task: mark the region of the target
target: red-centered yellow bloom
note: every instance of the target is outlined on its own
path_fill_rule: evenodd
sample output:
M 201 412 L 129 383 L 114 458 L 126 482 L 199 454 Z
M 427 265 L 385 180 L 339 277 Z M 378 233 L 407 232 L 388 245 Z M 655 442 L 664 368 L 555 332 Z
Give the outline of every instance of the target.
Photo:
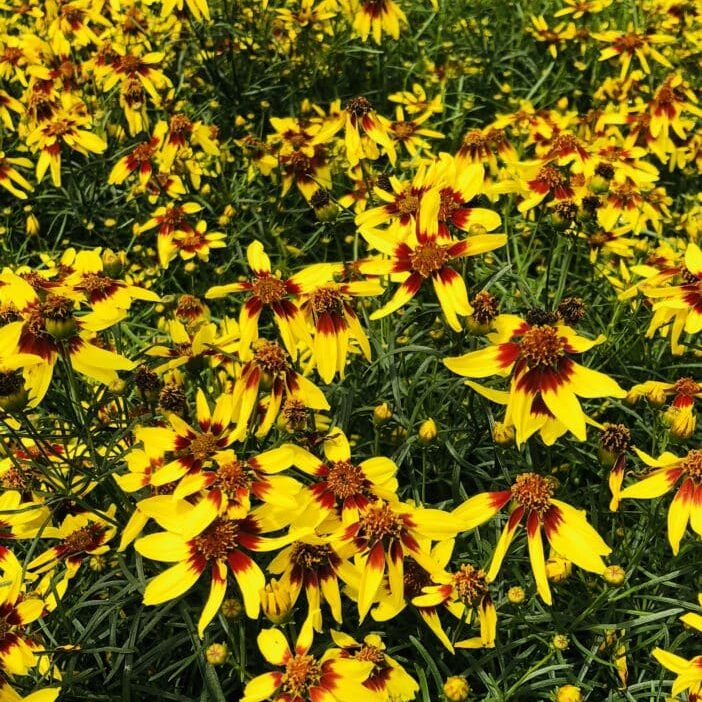
M 626 31 L 616 29 L 600 32 L 594 32 L 590 34 L 595 40 L 605 42 L 611 45 L 601 50 L 599 60 L 604 61 L 617 56 L 621 66 L 620 80 L 624 80 L 628 72 L 632 60 L 635 55 L 645 73 L 650 74 L 651 70 L 648 61 L 648 57 L 668 68 L 672 68 L 671 62 L 656 49 L 654 45 L 668 44 L 676 41 L 674 36 L 645 31 L 635 31 L 633 24 L 629 24 Z
M 302 294 L 300 307 L 306 320 L 313 327 L 312 355 L 320 377 L 327 384 L 331 383 L 337 372 L 342 380 L 345 376 L 345 368 L 351 339 L 356 341 L 364 357 L 370 362 L 371 356 L 370 344 L 352 304 L 352 297 L 376 296 L 382 293 L 380 282 L 376 280 L 352 280 L 348 282 L 330 282 L 311 286 Z
M 519 211 L 523 214 L 540 204 L 546 198 L 550 196 L 556 201 L 569 200 L 573 198 L 574 192 L 568 175 L 554 165 L 546 164 L 539 160 L 519 164 L 520 174 L 523 184 L 521 188 L 522 200 L 518 206 Z
M 329 410 L 329 405 L 321 390 L 309 380 L 293 369 L 286 351 L 279 344 L 260 339 L 254 346 L 253 358 L 243 365 L 240 376 L 236 383 L 232 392 L 232 417 L 236 419 L 235 440 L 243 440 L 247 434 L 252 416 L 256 419 L 251 428 L 259 438 L 265 436 L 270 430 L 277 417 L 284 400 L 298 401 L 304 407 L 317 410 Z M 267 404 L 261 416 L 257 413 L 257 402 L 261 388 L 265 388 L 269 393 Z
M 572 15 L 573 19 L 580 19 L 586 16 L 601 12 L 612 4 L 613 0 L 563 0 L 564 7 L 554 13 L 554 17 Z
M 360 621 L 364 619 L 370 608 L 378 599 L 378 594 L 382 587 L 384 574 L 387 568 L 390 596 L 394 602 L 402 602 L 404 595 L 404 560 L 407 555 L 431 573 L 436 564 L 420 544 L 433 540 L 443 540 L 455 536 L 458 526 L 450 514 L 434 509 L 415 508 L 408 504 L 378 499 L 360 510 L 357 520 L 343 527 L 340 533 L 342 540 L 354 546 L 356 551 L 355 561 L 361 572 L 358 594 L 358 606 Z
M 120 185 L 131 175 L 136 173 L 141 187 L 145 188 L 151 179 L 154 169 L 156 157 L 162 145 L 166 124 L 161 122 L 157 126 L 151 138 L 147 141 L 143 141 L 131 149 L 129 153 L 121 158 L 113 167 L 108 178 L 108 183 Z
M 399 243 L 378 233 L 363 233 L 365 237 L 372 246 L 387 255 L 388 259 L 368 259 L 359 263 L 360 270 L 365 273 L 378 275 L 389 274 L 402 281 L 389 302 L 371 314 L 370 320 L 380 319 L 398 310 L 413 299 L 426 281 L 430 279 L 448 324 L 454 331 L 460 331 L 462 327 L 458 317 L 472 315 L 473 309 L 469 302 L 465 282 L 458 272 L 450 265 L 452 261 L 494 250 L 506 244 L 506 236 L 502 234 L 475 234 L 459 240 L 448 234 L 442 234 L 443 228 L 439 226 L 438 217 L 433 217 L 433 231 L 422 230 L 420 224 Z M 428 200 L 427 207 L 438 214 L 440 210 L 440 193 Z M 424 220 L 425 214 L 420 212 L 420 217 Z M 426 215 L 427 219 L 432 220 L 431 215 Z
M 422 126 L 433 114 L 429 111 L 410 120 L 406 120 L 404 111 L 402 107 L 398 105 L 395 112 L 395 119 L 390 126 L 390 130 L 395 140 L 404 146 L 410 156 L 415 157 L 420 151 L 431 152 L 431 145 L 425 138 L 441 139 L 444 135 L 440 132 Z
M 223 394 L 217 399 L 213 412 L 210 411 L 204 392 L 198 388 L 196 400 L 196 410 L 197 428 L 193 428 L 181 418 L 172 412 L 168 416 L 170 427 L 146 427 L 140 429 L 140 438 L 149 450 L 158 450 L 164 454 L 172 454 L 172 460 L 151 476 L 151 484 L 158 486 L 177 481 L 187 474 L 200 472 L 204 467 L 210 466 L 215 457 L 235 440 L 235 432 L 231 429 L 232 407 L 231 395 Z
M 508 398 L 506 423 L 515 425 L 517 444 L 521 444 L 538 431 L 543 431 L 548 421 L 555 418 L 581 442 L 586 439 L 586 419 L 578 398 L 614 397 L 623 398 L 627 394 L 615 381 L 606 375 L 575 363 L 567 354 L 581 353 L 604 341 L 603 337 L 591 340 L 582 337 L 565 324 L 531 324 L 514 315 L 501 315 L 493 321 L 496 332 L 488 335 L 491 346 L 457 357 L 444 359 L 445 366 L 457 374 L 473 378 L 483 378 L 494 375 L 511 376 Z M 501 393 L 468 381 L 468 385 L 490 399 L 504 401 Z
M 28 625 L 37 620 L 44 614 L 45 602 L 40 598 L 27 595 L 24 587 L 22 566 L 14 555 L 6 549 L 0 547 L 0 565 L 4 574 L 0 586 L 0 666 L 4 672 L 13 675 L 25 675 L 40 662 L 35 652 L 41 649 L 27 631 Z
M 109 551 L 108 542 L 115 536 L 117 529 L 114 523 L 115 505 L 111 505 L 104 514 L 93 512 L 80 512 L 74 515 L 68 515 L 59 527 L 45 527 L 41 533 L 42 538 L 59 540 L 58 544 L 48 549 L 31 561 L 26 567 L 35 573 L 42 573 L 55 568 L 61 561 L 66 565 L 65 578 L 70 579 L 75 576 L 83 561 L 86 557 L 101 555 Z
M 660 287 L 644 283 L 641 288 L 646 296 L 656 300 L 653 305 L 654 312 L 646 336 L 650 339 L 660 327 L 669 327 L 672 351 L 676 354 L 681 354 L 685 347 L 678 342 L 682 333 L 696 334 L 702 331 L 702 251 L 697 244 L 690 242 L 686 249 L 683 268 L 679 272 L 679 281 L 677 285 L 668 285 Z
M 63 106 L 48 120 L 39 124 L 27 137 L 26 143 L 34 152 L 41 151 L 36 166 L 36 181 L 42 181 L 46 171 L 50 169 L 53 184 L 58 188 L 61 184 L 61 154 L 63 145 L 86 156 L 90 153 L 102 153 L 107 147 L 106 142 L 98 136 L 84 128 L 91 126 L 91 119 L 83 103 L 66 98 L 63 102 Z
M 222 492 L 214 489 L 194 506 L 182 500 L 173 500 L 171 509 L 162 514 L 151 515 L 167 531 L 145 536 L 135 541 L 135 549 L 143 556 L 152 560 L 175 563 L 148 583 L 144 592 L 144 605 L 156 605 L 177 598 L 192 588 L 208 566 L 211 571 L 211 589 L 198 623 L 198 633 L 202 637 L 205 629 L 220 608 L 226 592 L 228 565 L 239 586 L 247 615 L 257 619 L 260 609 L 260 591 L 265 587 L 265 578 L 260 568 L 245 551 L 274 551 L 294 540 L 295 535 L 272 538 L 261 537 L 263 527 L 254 512 L 242 519 L 231 519 L 225 515 L 220 516 L 223 500 Z
M 246 292 L 248 296 L 241 308 L 239 319 L 240 336 L 239 356 L 242 361 L 249 361 L 252 356 L 252 344 L 259 339 L 259 319 L 264 307 L 270 308 L 286 349 L 291 356 L 295 356 L 298 342 L 311 347 L 311 339 L 298 305 L 299 295 L 309 287 L 321 282 L 326 282 L 331 274 L 341 267 L 330 264 L 311 265 L 290 278 L 282 279 L 280 275 L 272 272 L 271 262 L 260 241 L 254 241 L 247 248 L 247 260 L 253 276 L 249 281 L 214 286 L 207 291 L 206 299 L 215 299 L 224 297 L 232 293 Z
M 444 110 L 440 93 L 434 96 L 434 98 L 428 99 L 427 94 L 423 87 L 417 83 L 413 83 L 410 91 L 402 91 L 388 95 L 389 101 L 403 105 L 407 113 L 411 115 L 427 112 L 432 114 L 441 112 Z
M 689 702 L 698 702 L 702 697 L 702 655 L 698 655 L 689 660 L 657 647 L 651 653 L 661 665 L 677 675 L 671 690 L 672 694 L 677 696 L 687 690 Z
M 346 15 L 353 21 L 353 28 L 365 42 L 370 34 L 376 44 L 381 45 L 383 32 L 387 33 L 394 39 L 399 39 L 400 27 L 407 24 L 406 16 L 400 7 L 392 0 L 342 0 L 342 6 Z
M 634 450 L 645 464 L 656 469 L 640 480 L 623 489 L 620 494 L 620 499 L 654 499 L 670 491 L 682 479 L 668 512 L 668 539 L 674 554 L 678 554 L 681 541 L 689 523 L 695 533 L 702 537 L 702 450 L 693 449 L 681 458 L 669 452 L 664 452 L 657 459 L 638 449 Z
M 292 445 L 285 445 L 245 458 L 239 457 L 230 449 L 218 452 L 213 459 L 214 466 L 209 469 L 189 473 L 180 482 L 172 494 L 177 498 L 185 498 L 207 489 L 217 489 L 221 491 L 227 515 L 230 519 L 242 519 L 250 512 L 253 499 L 282 510 L 294 510 L 299 504 L 298 494 L 302 487 L 293 477 L 278 475 L 291 466 L 295 457 Z
M 162 170 L 168 172 L 171 168 L 175 160 L 180 156 L 182 152 L 187 151 L 193 147 L 197 147 L 210 156 L 218 156 L 219 148 L 216 138 L 216 129 L 199 121 L 192 122 L 185 114 L 175 114 L 169 121 L 167 131 L 163 140 L 161 152 Z
M 188 261 L 196 257 L 200 260 L 205 262 L 209 260 L 209 254 L 212 249 L 225 248 L 226 244 L 224 240 L 227 236 L 222 232 L 207 232 L 207 224 L 205 220 L 199 220 L 191 230 L 187 231 L 179 231 L 175 232 L 172 241 L 174 249 L 179 254 L 181 259 Z
M 308 499 L 301 502 L 300 518 L 303 523 L 317 526 L 330 516 L 341 520 L 342 524 L 349 524 L 357 521 L 361 512 L 377 499 L 395 500 L 398 483 L 396 478 L 397 466 L 391 459 L 381 456 L 373 457 L 357 463 L 353 461 L 348 439 L 340 429 L 334 427 L 321 442 L 326 460 L 321 460 L 303 448 L 294 446 L 293 464 L 317 481 L 305 490 Z
M 88 304 L 92 310 L 80 318 L 81 326 L 85 329 L 95 332 L 101 331 L 126 318 L 132 302 L 136 299 L 145 301 L 158 302 L 160 298 L 156 293 L 108 276 L 104 272 L 104 265 L 99 249 L 79 251 L 70 263 L 71 271 L 63 280 L 57 291 L 69 298 Z
M 81 320 L 74 315 L 74 301 L 59 295 L 49 294 L 41 300 L 31 286 L 19 277 L 14 276 L 8 287 L 16 291 L 24 302 L 28 297 L 31 301 L 20 310 L 9 307 L 4 317 L 10 322 L 0 326 L 0 357 L 28 354 L 39 358 L 40 362 L 28 366 L 25 371 L 30 403 L 34 406 L 43 399 L 51 382 L 55 365 L 62 354 L 68 360 L 75 371 L 108 385 L 118 380 L 117 371 L 133 370 L 135 364 L 118 354 L 91 343 L 92 335 L 83 329 Z M 8 279 L 8 271 L 3 276 Z
M 169 358 L 172 359 L 154 369 L 158 374 L 184 366 L 192 368 L 200 367 L 208 357 L 216 357 L 218 352 L 233 353 L 238 347 L 238 339 L 237 330 L 233 329 L 232 333 L 225 333 L 222 337 L 218 336 L 217 328 L 214 323 L 202 323 L 192 331 L 188 331 L 181 321 L 172 320 L 167 323 L 167 327 L 171 342 L 169 346 L 157 345 L 147 349 L 145 353 L 150 356 Z
M 377 144 L 384 148 L 390 162 L 394 165 L 396 158 L 396 150 L 389 132 L 390 123 L 387 119 L 376 113 L 371 104 L 365 97 L 359 96 L 348 101 L 344 111 L 340 115 L 339 120 L 345 127 L 345 138 L 346 154 L 350 167 L 356 166 L 362 159 L 369 158 L 373 155 L 363 140 L 364 135 L 370 140 L 373 145 Z
M 267 568 L 269 572 L 280 577 L 280 586 L 289 594 L 291 607 L 295 605 L 303 588 L 308 606 L 307 618 L 312 620 L 314 628 L 318 631 L 322 631 L 322 616 L 321 607 L 323 602 L 327 603 L 333 618 L 338 623 L 342 623 L 342 604 L 340 595 L 339 580 L 349 586 L 358 588 L 359 576 L 356 570 L 347 560 L 353 552 L 352 548 L 342 544 L 335 538 L 309 535 L 295 541 L 276 555 Z
M 276 702 L 349 702 L 353 700 L 362 700 L 370 702 L 382 702 L 387 698 L 363 686 L 374 670 L 374 663 L 368 660 L 340 658 L 338 649 L 328 647 L 320 659 L 309 653 L 313 640 L 313 630 L 310 622 L 301 628 L 294 650 L 291 650 L 282 632 L 276 629 L 262 630 L 257 639 L 258 646 L 265 659 L 271 664 L 284 670 L 259 675 L 248 683 L 240 702 L 262 702 L 267 699 Z
M 373 662 L 373 667 L 371 673 L 363 685 L 367 689 L 381 694 L 384 700 L 395 702 L 402 702 L 415 699 L 416 694 L 419 690 L 419 685 L 396 660 L 385 653 L 386 648 L 381 638 L 376 634 L 370 634 L 364 637 L 362 644 L 343 632 L 331 630 L 330 633 L 333 641 L 339 648 L 338 654 L 341 659 Z
M 557 59 L 558 53 L 558 48 L 562 48 L 568 41 L 574 39 L 576 34 L 575 24 L 571 22 L 567 24 L 563 22 L 552 28 L 549 27 L 543 16 L 531 16 L 532 27 L 527 28 L 533 35 L 537 41 L 546 43 L 548 51 L 553 60 Z
M 676 73 L 667 77 L 662 84 L 656 91 L 649 105 L 649 131 L 653 138 L 668 141 L 670 129 L 681 139 L 687 139 L 686 126 L 681 117 L 684 111 L 696 117 L 702 117 L 702 111 L 697 105 L 697 98 L 689 84 L 685 81 L 680 73 Z
M 160 101 L 159 91 L 172 86 L 171 81 L 156 67 L 164 61 L 165 54 L 161 52 L 149 52 L 142 56 L 130 53 L 126 48 L 112 44 L 110 48 L 110 63 L 96 68 L 96 77 L 102 81 L 102 90 L 107 93 L 119 83 L 125 84 L 130 81 L 138 81 L 156 104 Z
M 445 607 L 455 617 L 468 624 L 475 609 L 478 615 L 480 630 L 479 636 L 457 642 L 451 647 L 462 648 L 491 648 L 495 646 L 497 620 L 496 610 L 490 595 L 487 577 L 484 571 L 466 563 L 461 565 L 455 573 L 437 572 L 431 576 L 433 583 L 424 587 L 423 594 L 417 596 L 411 601 L 415 606 L 425 608 Z M 430 626 L 444 644 L 447 639 L 440 622 L 437 617 L 430 621 Z
M 553 479 L 533 473 L 523 473 L 518 475 L 510 489 L 498 492 L 483 493 L 469 499 L 453 511 L 452 515 L 461 531 L 473 529 L 489 520 L 511 501 L 513 509 L 498 542 L 486 577 L 488 582 L 495 581 L 506 553 L 522 520 L 526 521 L 527 536 L 529 556 L 538 592 L 546 604 L 553 604 L 547 577 L 541 530 L 545 531 L 546 537 L 553 549 L 576 565 L 590 572 L 601 574 L 606 568 L 602 558 L 612 551 L 588 522 L 584 512 L 552 497 L 554 490 Z
M 4 152 L 0 151 L 0 186 L 3 187 L 21 200 L 27 199 L 27 192 L 33 189 L 30 183 L 17 171 L 16 167 L 25 168 L 31 168 L 32 164 L 29 159 L 21 157 L 7 157 Z
M 432 574 L 444 571 L 450 561 L 455 539 L 446 539 L 429 548 L 429 544 L 420 544 L 420 548 L 428 553 L 433 565 L 430 571 L 426 569 L 414 560 L 409 560 L 404 564 L 403 577 L 403 599 L 398 601 L 391 592 L 391 588 L 387 578 L 378 592 L 378 606 L 372 609 L 371 616 L 375 621 L 384 622 L 396 618 L 409 605 L 413 606 L 417 612 L 448 650 L 453 652 L 453 645 L 442 628 L 438 615 L 438 607 L 433 605 L 429 606 L 418 606 L 414 604 L 414 599 L 424 594 L 424 588 L 433 585 Z
M 181 205 L 170 203 L 155 210 L 152 217 L 139 228 L 140 233 L 158 227 L 157 247 L 160 265 L 166 269 L 171 259 L 176 255 L 176 246 L 174 242 L 176 235 L 184 235 L 193 234 L 195 230 L 187 217 L 202 210 L 202 206 L 192 201 Z
M 504 130 L 493 126 L 482 129 L 471 129 L 464 136 L 461 144 L 455 156 L 457 166 L 461 169 L 464 165 L 475 164 L 487 165 L 490 173 L 494 175 L 499 172 L 498 157 L 504 162 L 513 162 L 519 160 L 514 148 L 510 143 Z

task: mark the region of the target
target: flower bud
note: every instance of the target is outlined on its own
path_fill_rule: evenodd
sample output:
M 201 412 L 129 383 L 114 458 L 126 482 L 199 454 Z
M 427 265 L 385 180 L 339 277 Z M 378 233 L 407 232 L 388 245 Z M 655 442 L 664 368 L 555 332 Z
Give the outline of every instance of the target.
M 435 440 L 438 434 L 437 426 L 433 419 L 429 418 L 423 422 L 419 428 L 418 433 L 419 439 L 422 444 L 430 444 Z
M 663 413 L 663 420 L 669 427 L 671 435 L 679 439 L 689 439 L 694 433 L 696 426 L 696 416 L 693 410 L 693 405 L 680 407 L 672 406 Z
M 38 219 L 35 214 L 31 213 L 26 217 L 26 233 L 28 237 L 33 237 L 38 235 L 40 231 L 40 227 Z
M 373 415 L 373 420 L 376 425 L 381 426 L 386 424 L 389 422 L 393 415 L 392 411 L 389 406 L 388 403 L 384 402 L 374 408 Z
M 509 426 L 501 422 L 495 422 L 492 429 L 492 438 L 495 443 L 501 446 L 507 446 L 512 444 L 515 439 L 515 431 L 513 426 Z
M 244 611 L 243 603 L 237 598 L 226 598 L 221 605 L 220 611 L 225 618 L 232 621 L 240 618 Z
M 569 645 L 569 639 L 567 635 L 561 634 L 555 634 L 552 639 L 552 644 L 555 649 L 560 651 L 564 651 L 568 649 Z
M 556 554 L 553 554 L 545 563 L 547 577 L 549 581 L 557 584 L 566 581 L 571 574 L 572 570 L 572 563 L 568 560 Z
M 122 252 L 116 253 L 109 249 L 105 249 L 102 253 L 101 258 L 104 272 L 109 276 L 114 278 L 119 276 L 123 272 L 126 262 L 126 255 Z
M 289 592 L 286 588 L 282 587 L 277 580 L 272 579 L 260 593 L 263 613 L 273 624 L 279 624 L 287 620 L 292 608 L 292 604 Z
M 510 587 L 507 593 L 507 598 L 510 603 L 517 605 L 523 603 L 525 600 L 525 593 L 524 589 L 520 586 L 514 586 Z
M 216 643 L 209 645 L 205 652 L 206 659 L 209 664 L 214 666 L 221 665 L 226 662 L 228 655 L 228 649 L 225 643 Z
M 565 685 L 558 688 L 556 695 L 556 702 L 582 702 L 582 695 L 580 690 L 578 687 L 571 685 Z
M 610 585 L 614 586 L 618 586 L 624 583 L 626 576 L 625 570 L 620 565 L 611 565 L 606 567 L 602 574 L 602 578 Z
M 310 200 L 310 205 L 313 207 L 315 214 L 320 221 L 327 222 L 335 220 L 339 211 L 339 207 L 333 202 L 331 200 L 328 193 L 324 190 L 319 189 L 313 194 Z
M 470 689 L 469 685 L 465 677 L 461 676 L 451 676 L 446 679 L 443 688 L 443 692 L 447 700 L 451 702 L 465 702 L 468 700 Z
M 27 405 L 28 399 L 28 392 L 25 387 L 23 375 L 20 371 L 11 371 L 7 372 L 0 372 L 0 408 L 9 413 L 17 412 L 23 409 Z

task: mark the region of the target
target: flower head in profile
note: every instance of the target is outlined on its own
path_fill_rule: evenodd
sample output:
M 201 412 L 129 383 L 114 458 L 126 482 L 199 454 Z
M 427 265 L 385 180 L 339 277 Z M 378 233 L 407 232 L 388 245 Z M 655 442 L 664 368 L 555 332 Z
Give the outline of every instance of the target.
M 601 574 L 606 568 L 602 558 L 612 552 L 596 531 L 587 521 L 585 513 L 553 497 L 554 489 L 553 479 L 529 472 L 518 475 L 508 490 L 484 493 L 474 496 L 455 509 L 452 513 L 460 530 L 470 530 L 488 521 L 511 502 L 514 506 L 498 542 L 486 578 L 489 583 L 497 577 L 506 553 L 522 521 L 526 523 L 528 550 L 538 592 L 545 603 L 552 604 L 552 597 L 548 582 L 542 536 L 542 529 L 553 549 L 567 559 L 587 571 Z

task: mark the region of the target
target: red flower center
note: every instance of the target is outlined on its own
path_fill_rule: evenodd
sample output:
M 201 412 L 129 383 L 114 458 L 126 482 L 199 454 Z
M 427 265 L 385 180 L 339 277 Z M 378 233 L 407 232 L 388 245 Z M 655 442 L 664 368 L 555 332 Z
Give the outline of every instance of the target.
M 531 368 L 553 366 L 565 353 L 565 344 L 559 332 L 555 327 L 545 325 L 532 327 L 524 334 L 520 342 L 521 353 Z
M 518 475 L 511 489 L 512 497 L 518 505 L 529 511 L 535 511 L 541 516 L 550 508 L 554 485 L 552 480 L 534 473 L 525 473 Z
M 418 245 L 409 257 L 412 270 L 418 273 L 424 278 L 430 277 L 434 272 L 439 270 L 444 267 L 449 257 L 447 248 L 439 245 L 432 241 Z

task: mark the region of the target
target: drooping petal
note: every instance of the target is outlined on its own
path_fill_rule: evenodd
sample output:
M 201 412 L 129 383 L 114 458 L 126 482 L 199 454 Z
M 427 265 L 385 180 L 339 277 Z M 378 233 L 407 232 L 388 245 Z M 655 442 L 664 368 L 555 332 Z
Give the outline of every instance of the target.
M 541 597 L 546 604 L 552 605 L 552 597 L 547 578 L 541 531 L 541 526 L 540 521 L 536 512 L 531 512 L 527 520 L 527 540 L 529 556 L 538 592 Z
M 227 580 L 227 571 L 225 563 L 219 560 L 215 560 L 212 564 L 212 575 L 210 592 L 198 622 L 198 636 L 203 639 L 205 629 L 216 615 L 222 604 L 226 592 Z

